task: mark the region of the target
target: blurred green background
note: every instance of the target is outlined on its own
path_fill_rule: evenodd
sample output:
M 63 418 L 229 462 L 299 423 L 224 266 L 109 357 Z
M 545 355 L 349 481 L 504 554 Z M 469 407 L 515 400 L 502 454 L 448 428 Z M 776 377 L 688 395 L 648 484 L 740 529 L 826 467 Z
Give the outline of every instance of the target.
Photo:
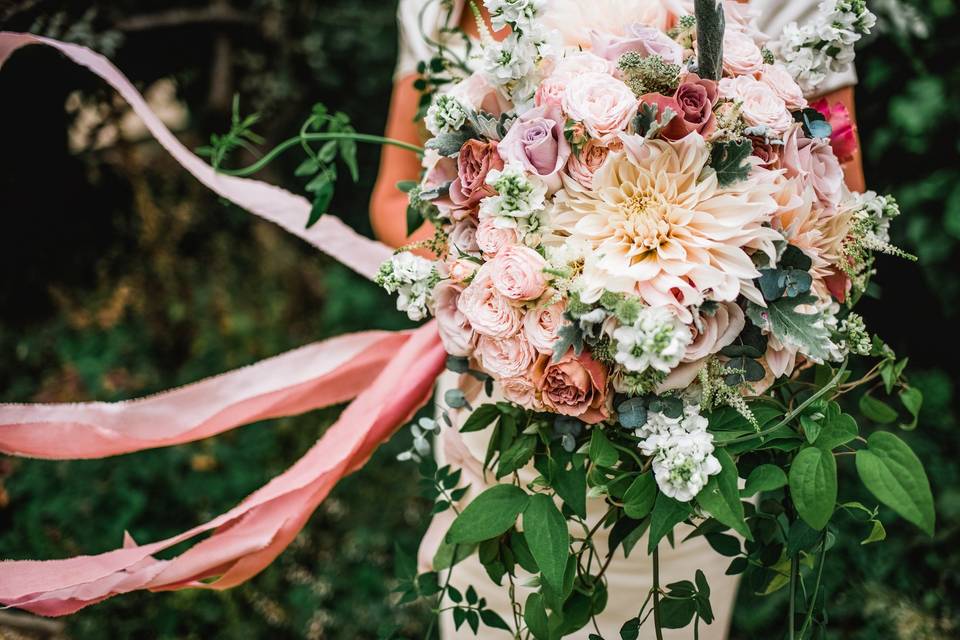
M 99 80 L 50 51 L 32 48 L 17 53 L 0 73 L 0 217 L 0 401 L 112 400 L 133 397 L 203 378 L 345 330 L 406 327 L 387 296 L 299 241 L 212 197 L 124 118 L 125 109 Z M 960 315 L 960 12 L 953 0 L 877 0 L 870 5 L 881 16 L 880 32 L 860 49 L 858 100 L 868 182 L 875 189 L 895 193 L 904 213 L 895 228 L 896 243 L 921 257 L 918 265 L 881 257 L 878 296 L 861 304 L 866 319 L 900 354 L 911 356 L 910 380 L 926 394 L 921 429 L 906 436 L 928 467 L 937 500 L 939 532 L 931 541 L 887 513 L 888 541 L 863 547 L 854 538 L 840 541 L 826 572 L 833 638 L 954 638 L 960 635 L 960 446 L 957 436 L 957 325 Z M 61 0 L 0 1 L 0 28 L 41 33 L 92 46 L 110 56 L 139 87 L 170 106 L 179 137 L 194 148 L 228 127 L 230 99 L 239 92 L 244 110 L 263 113 L 259 132 L 273 142 L 294 132 L 316 100 L 350 114 L 358 131 L 383 130 L 396 51 L 395 2 L 384 0 L 119 0 L 78 3 Z M 429 622 L 428 610 L 392 606 L 394 545 L 413 551 L 426 525 L 429 505 L 418 497 L 415 468 L 393 459 L 408 444 L 402 432 L 361 471 L 341 484 L 279 561 L 247 584 L 231 591 L 131 594 L 88 609 L 64 621 L 63 638 L 376 638 L 382 624 L 398 624 L 404 637 L 421 638 Z M 202 443 L 101 461 L 47 462 L 0 458 L 0 558 L 53 558 L 104 551 L 118 545 L 125 529 L 141 542 L 173 534 L 222 512 L 296 460 L 335 417 L 336 410 L 249 426 Z M 733 638 L 780 637 L 783 598 L 756 599 L 745 584 L 734 624 Z M 379 151 L 361 148 L 361 184 L 342 182 L 331 210 L 368 234 L 367 205 Z M 290 156 L 261 177 L 294 190 L 303 190 L 292 174 L 298 158 Z M 11 627 L 0 629 L 0 638 L 40 637 Z

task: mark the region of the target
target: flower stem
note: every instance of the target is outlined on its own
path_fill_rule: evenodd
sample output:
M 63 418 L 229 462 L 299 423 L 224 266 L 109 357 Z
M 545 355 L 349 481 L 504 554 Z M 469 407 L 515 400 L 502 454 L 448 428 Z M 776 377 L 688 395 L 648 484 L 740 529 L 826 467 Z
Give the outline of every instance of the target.
M 653 600 L 652 604 L 653 608 L 654 626 L 657 640 L 663 640 L 662 628 L 660 618 L 660 607 L 659 562 L 659 552 L 657 547 L 653 552 L 652 557 L 652 575 L 653 583 L 652 587 L 653 595 Z
M 826 536 L 825 535 L 821 543 L 815 586 L 813 593 L 804 622 L 800 632 L 800 639 L 804 638 L 813 618 L 813 613 L 816 605 L 816 601 L 821 587 L 822 576 L 827 548 Z
M 796 636 L 795 622 L 796 610 L 796 598 L 797 584 L 799 576 L 799 553 L 791 559 L 789 586 L 788 628 L 788 636 L 789 640 L 795 640 Z

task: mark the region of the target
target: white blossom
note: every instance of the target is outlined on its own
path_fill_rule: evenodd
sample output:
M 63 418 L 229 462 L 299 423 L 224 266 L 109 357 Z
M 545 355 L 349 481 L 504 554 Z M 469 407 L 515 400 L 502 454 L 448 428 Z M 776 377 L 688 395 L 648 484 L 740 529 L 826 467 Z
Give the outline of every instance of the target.
M 468 116 L 467 110 L 457 98 L 447 94 L 440 94 L 433 102 L 426 113 L 426 126 L 430 133 L 434 136 L 459 130 L 464 126 Z
M 613 337 L 616 342 L 615 360 L 629 371 L 642 372 L 651 367 L 667 374 L 678 365 L 692 339 L 690 331 L 671 310 L 665 307 L 648 307 L 642 310 L 636 323 L 631 326 L 622 326 L 613 331 Z
M 528 27 L 536 23 L 534 21 L 545 5 L 545 0 L 485 0 L 484 4 L 490 13 L 492 26 L 496 30 L 500 30 L 508 26 L 512 27 L 514 31 L 526 31 Z
M 488 197 L 480 202 L 480 218 L 493 217 L 495 227 L 513 229 L 517 231 L 518 238 L 528 246 L 534 247 L 539 245 L 544 222 L 542 216 L 546 204 L 547 184 L 538 177 L 527 173 L 518 165 L 513 164 L 505 166 L 503 170 L 489 171 L 486 182 L 497 191 L 497 195 Z
M 438 276 L 433 262 L 407 251 L 394 254 L 391 259 L 382 264 L 375 281 L 388 292 L 397 294 L 397 309 L 406 313 L 411 320 L 418 321 L 425 319 L 429 313 L 430 296 L 437 281 Z

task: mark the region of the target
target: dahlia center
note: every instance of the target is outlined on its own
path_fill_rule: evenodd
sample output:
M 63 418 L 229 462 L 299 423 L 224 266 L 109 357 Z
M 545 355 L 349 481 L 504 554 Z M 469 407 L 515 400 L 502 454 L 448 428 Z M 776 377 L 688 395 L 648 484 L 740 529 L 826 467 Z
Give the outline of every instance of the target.
M 654 250 L 668 240 L 671 228 L 667 218 L 668 209 L 667 202 L 661 194 L 653 190 L 646 189 L 637 192 L 623 204 L 624 220 L 622 232 L 626 239 L 640 251 L 645 252 Z

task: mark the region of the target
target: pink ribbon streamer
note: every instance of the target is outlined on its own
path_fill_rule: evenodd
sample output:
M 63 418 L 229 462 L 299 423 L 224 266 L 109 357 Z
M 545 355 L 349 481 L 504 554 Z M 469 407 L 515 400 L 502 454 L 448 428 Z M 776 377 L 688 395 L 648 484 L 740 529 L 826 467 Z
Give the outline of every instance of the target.
M 127 535 L 122 548 L 102 554 L 49 561 L 5 561 L 0 564 L 0 603 L 45 615 L 65 615 L 115 595 L 139 589 L 164 590 L 187 588 L 225 589 L 241 583 L 265 568 L 291 541 L 337 482 L 366 463 L 373 451 L 428 400 L 446 357 L 433 321 L 414 332 L 353 334 L 311 345 L 220 376 L 146 398 L 126 402 L 55 405 L 0 405 L 0 450 L 17 455 L 56 459 L 95 458 L 194 441 L 261 419 L 294 414 L 356 398 L 317 443 L 289 469 L 221 516 L 172 538 L 139 546 Z M 197 179 L 221 196 L 295 234 L 370 279 L 391 251 L 382 244 L 360 237 L 335 217 L 325 215 L 310 231 L 303 228 L 311 206 L 305 199 L 261 182 L 219 175 L 185 148 L 155 116 L 128 80 L 105 58 L 85 48 L 27 34 L 0 32 L 0 65 L 19 47 L 31 44 L 51 46 L 104 79 L 127 100 L 162 146 Z M 158 560 L 153 554 L 209 533 L 207 537 L 171 560 Z

